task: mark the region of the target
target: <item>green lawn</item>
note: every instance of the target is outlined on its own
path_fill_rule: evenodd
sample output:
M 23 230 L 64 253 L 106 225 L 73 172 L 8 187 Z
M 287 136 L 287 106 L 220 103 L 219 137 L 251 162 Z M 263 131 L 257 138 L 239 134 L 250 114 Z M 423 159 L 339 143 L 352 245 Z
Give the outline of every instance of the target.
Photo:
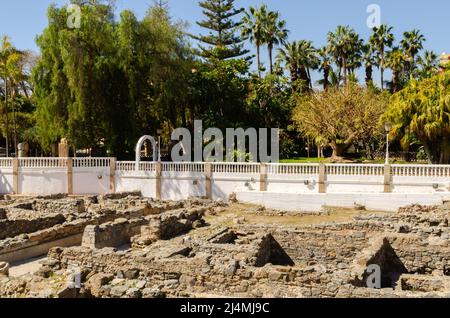
M 326 161 L 326 159 L 324 158 L 295 158 L 291 159 L 284 159 L 280 160 L 280 163 L 320 163 Z
M 300 157 L 302 158 L 282 159 L 281 158 L 280 163 L 316 163 L 327 162 L 327 158 L 310 158 Z M 385 160 L 355 160 L 354 164 L 355 163 L 374 164 L 384 164 Z M 408 162 L 401 160 L 391 160 L 391 164 L 427 164 L 427 162 Z

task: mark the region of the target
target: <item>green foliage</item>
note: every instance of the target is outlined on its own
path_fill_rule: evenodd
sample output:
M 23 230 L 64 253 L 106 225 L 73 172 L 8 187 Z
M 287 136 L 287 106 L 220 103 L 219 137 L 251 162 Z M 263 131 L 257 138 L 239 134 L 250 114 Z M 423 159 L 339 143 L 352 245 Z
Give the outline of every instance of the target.
M 152 7 L 142 21 L 138 21 L 130 11 L 124 11 L 118 23 L 114 21 L 113 9 L 110 5 L 94 3 L 81 5 L 81 27 L 77 29 L 68 29 L 66 23 L 68 13 L 66 7 L 60 8 L 51 5 L 48 12 L 49 25 L 36 41 L 41 49 L 41 57 L 33 73 L 35 92 L 37 128 L 36 132 L 41 143 L 46 149 L 63 137 L 67 137 L 74 147 L 95 149 L 122 157 L 132 151 L 135 142 L 140 135 L 153 131 L 158 127 L 163 118 L 169 117 L 173 124 L 177 123 L 179 117 L 168 112 L 176 112 L 177 103 L 185 90 L 184 77 L 188 73 L 190 61 L 187 48 L 182 37 L 182 25 L 172 24 L 164 8 Z
M 290 120 L 292 110 L 294 106 L 294 101 L 286 78 L 275 75 L 269 75 L 263 79 L 254 78 L 250 84 L 250 91 L 247 102 L 252 118 L 253 126 L 258 125 L 261 127 L 286 127 Z
M 211 61 L 218 60 L 223 60 L 242 57 L 250 52 L 244 48 L 243 39 L 239 37 L 236 33 L 241 23 L 233 20 L 233 18 L 241 14 L 245 9 L 235 9 L 234 0 L 207 0 L 199 2 L 206 20 L 196 23 L 201 27 L 209 30 L 209 35 L 192 36 L 208 47 L 200 46 L 200 55 L 205 58 Z
M 380 138 L 378 126 L 378 122 L 387 107 L 387 102 L 384 95 L 375 93 L 369 89 L 363 88 L 354 83 L 350 83 L 346 86 L 341 88 L 330 88 L 325 91 L 314 93 L 307 97 L 301 98 L 294 112 L 293 118 L 298 127 L 301 132 L 325 145 L 330 146 L 333 150 L 333 157 L 339 157 L 343 156 L 350 146 L 360 142 L 367 145 Z
M 408 148 L 416 137 L 422 144 L 430 162 L 437 163 L 446 164 L 450 163 L 450 72 L 446 72 L 421 81 L 411 81 L 405 89 L 392 96 L 389 108 L 385 118 L 393 123 L 393 130 L 392 134 L 397 138 L 401 138 L 401 142 L 404 148 Z

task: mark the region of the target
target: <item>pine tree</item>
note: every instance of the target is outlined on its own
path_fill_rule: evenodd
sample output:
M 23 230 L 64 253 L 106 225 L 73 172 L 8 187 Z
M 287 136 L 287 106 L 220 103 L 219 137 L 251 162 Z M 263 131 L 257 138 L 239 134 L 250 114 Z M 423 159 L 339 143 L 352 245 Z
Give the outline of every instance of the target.
M 200 27 L 210 30 L 208 35 L 191 36 L 195 39 L 207 45 L 207 47 L 199 45 L 200 50 L 199 55 L 208 60 L 223 60 L 242 57 L 250 52 L 244 48 L 244 40 L 236 34 L 242 22 L 233 21 L 233 17 L 237 16 L 242 13 L 245 9 L 236 9 L 234 5 L 234 0 L 207 0 L 199 2 L 200 7 L 203 8 L 203 13 L 207 19 L 197 22 Z

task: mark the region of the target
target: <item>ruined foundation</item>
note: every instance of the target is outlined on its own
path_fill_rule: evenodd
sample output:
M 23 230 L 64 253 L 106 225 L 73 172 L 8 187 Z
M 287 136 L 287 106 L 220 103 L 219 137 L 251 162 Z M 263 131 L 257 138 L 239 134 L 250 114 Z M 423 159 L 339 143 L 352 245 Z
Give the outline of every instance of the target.
M 162 202 L 144 199 L 137 193 L 77 198 L 59 197 L 7 200 L 1 201 L 0 218 L 0 254 L 0 297 L 104 297 L 108 298 L 217 297 L 450 297 L 450 256 L 449 233 L 450 205 L 435 207 L 410 206 L 390 214 L 383 213 L 359 212 L 345 221 L 321 222 L 331 212 L 327 209 L 315 216 L 320 219 L 303 225 L 304 218 L 314 218 L 310 215 L 266 211 L 262 208 L 197 199 L 180 202 Z M 15 269 L 14 262 L 37 256 L 47 254 L 37 272 L 19 276 L 11 275 Z M 368 270 L 374 266 L 380 269 L 380 286 L 372 288 L 372 272 Z M 230 210 L 243 212 L 236 216 Z

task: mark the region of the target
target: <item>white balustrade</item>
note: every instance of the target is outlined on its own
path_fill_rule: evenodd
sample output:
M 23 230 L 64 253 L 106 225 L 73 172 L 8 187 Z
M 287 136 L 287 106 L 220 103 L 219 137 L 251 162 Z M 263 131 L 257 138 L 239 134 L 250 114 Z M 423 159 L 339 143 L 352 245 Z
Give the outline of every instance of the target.
M 109 167 L 111 163 L 111 158 L 73 158 L 73 167 L 84 168 L 107 167 Z
M 450 165 L 392 165 L 392 176 L 417 177 L 435 177 L 450 178 Z M 364 164 L 326 164 L 326 174 L 332 175 L 379 176 L 384 174 L 384 165 Z M 319 164 L 267 164 L 267 173 L 275 175 L 314 175 L 319 174 Z M 227 163 L 212 163 L 212 169 L 213 173 L 254 174 L 259 174 L 261 170 L 261 164 L 257 163 Z M 18 158 L 19 167 L 26 168 L 56 168 L 67 167 L 67 158 Z M 165 162 L 161 164 L 163 172 L 199 172 L 201 173 L 205 171 L 205 163 L 186 162 L 182 163 Z M 85 168 L 105 167 L 109 167 L 111 163 L 111 158 L 73 158 L 73 167 Z M 136 161 L 118 161 L 116 164 L 116 171 L 136 171 Z M 157 162 L 141 162 L 139 165 L 139 171 L 156 171 Z M 13 166 L 13 158 L 0 158 L 0 167 L 7 168 Z
M 67 158 L 20 158 L 18 162 L 19 162 L 19 167 L 26 168 L 56 168 L 67 167 Z
M 4 168 L 11 167 L 12 167 L 13 163 L 13 159 L 11 158 L 0 158 L 0 167 Z
M 326 164 L 326 174 L 333 175 L 367 175 L 371 176 L 382 175 L 384 174 L 384 165 L 359 164 Z
M 258 163 L 212 163 L 212 169 L 213 173 L 225 173 L 246 174 L 259 174 L 260 172 L 260 164 Z
M 172 163 L 162 163 L 162 171 L 165 172 L 203 172 L 205 171 L 204 167 L 204 163 L 174 163 L 170 162 Z
M 394 176 L 429 177 L 441 177 L 450 178 L 450 165 L 392 165 L 392 175 Z
M 135 161 L 120 161 L 116 162 L 116 170 L 119 171 L 134 171 L 136 167 L 136 165 Z
M 319 164 L 268 164 L 268 174 L 289 175 L 310 175 L 319 174 Z

